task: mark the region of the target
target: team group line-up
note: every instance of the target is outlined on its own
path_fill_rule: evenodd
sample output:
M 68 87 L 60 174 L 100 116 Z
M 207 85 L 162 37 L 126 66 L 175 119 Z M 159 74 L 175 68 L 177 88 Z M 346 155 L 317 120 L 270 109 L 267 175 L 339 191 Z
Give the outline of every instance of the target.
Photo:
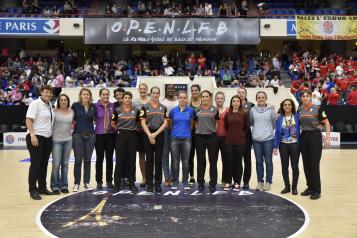
M 280 154 L 283 178 L 285 185 L 281 193 L 298 194 L 297 187 L 299 175 L 299 158 L 301 152 L 307 187 L 300 195 L 316 199 L 321 197 L 320 164 L 322 149 L 322 128 L 326 128 L 325 146 L 330 147 L 330 124 L 322 108 L 311 103 L 311 92 L 306 90 L 301 93 L 301 104 L 297 110 L 294 103 L 291 99 L 282 100 L 277 114 L 274 107 L 267 103 L 268 98 L 265 92 L 261 91 L 256 94 L 256 105 L 247 101 L 247 92 L 245 88 L 238 88 L 237 93 L 230 100 L 229 108 L 224 107 L 225 95 L 222 91 L 214 95 L 208 90 L 201 91 L 200 85 L 191 85 L 191 100 L 186 91 L 175 92 L 174 85 L 168 85 L 163 100 L 158 87 L 152 87 L 149 92 L 146 84 L 139 84 L 139 98 L 133 100 L 132 93 L 118 87 L 114 92 L 115 103 L 109 102 L 110 92 L 105 88 L 100 89 L 98 102 L 93 102 L 91 90 L 82 87 L 79 94 L 79 99 L 71 105 L 69 97 L 62 93 L 58 98 L 56 108 L 53 108 L 50 102 L 53 94 L 51 85 L 44 85 L 41 89 L 41 97 L 30 103 L 26 117 L 26 125 L 29 132 L 25 138 L 31 159 L 28 178 L 30 197 L 35 200 L 40 200 L 42 194 L 47 195 L 68 193 L 68 166 L 70 154 L 73 149 L 75 159 L 73 192 L 79 192 L 83 168 L 83 181 L 84 189 L 89 189 L 92 152 L 96 148 L 96 175 L 97 189 L 103 188 L 103 161 L 106 160 L 106 186 L 117 191 L 128 186 L 131 191 L 136 192 L 136 153 L 139 152 L 139 166 L 143 177 L 139 187 L 146 187 L 147 192 L 161 192 L 163 176 L 165 186 L 174 190 L 179 189 L 190 190 L 196 183 L 194 172 L 195 154 L 197 155 L 197 177 L 198 191 L 203 192 L 205 188 L 206 153 L 208 149 L 209 173 L 209 192 L 215 192 L 217 183 L 217 166 L 219 150 L 222 158 L 222 189 L 237 191 L 248 188 L 251 175 L 251 147 L 253 147 L 256 160 L 257 190 L 269 191 L 272 185 L 273 167 L 272 155 Z M 52 152 L 51 192 L 47 189 L 46 182 L 48 161 Z M 180 160 L 182 164 L 182 179 L 180 185 L 179 176 Z M 292 168 L 292 184 L 289 179 L 289 162 Z M 114 150 L 116 161 L 113 175 L 113 160 Z M 213 96 L 216 106 L 212 106 Z

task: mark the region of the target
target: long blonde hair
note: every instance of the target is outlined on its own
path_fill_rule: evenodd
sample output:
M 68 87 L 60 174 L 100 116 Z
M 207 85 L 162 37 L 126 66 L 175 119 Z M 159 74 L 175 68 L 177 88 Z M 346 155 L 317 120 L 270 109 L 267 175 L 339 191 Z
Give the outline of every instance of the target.
M 90 97 L 89 101 L 89 105 L 90 107 L 93 102 L 93 99 L 91 90 L 88 88 L 83 87 L 83 89 L 82 87 L 79 93 L 79 98 L 78 100 L 81 105 L 83 105 L 82 99 L 81 97 L 83 92 L 86 91 L 89 93 Z

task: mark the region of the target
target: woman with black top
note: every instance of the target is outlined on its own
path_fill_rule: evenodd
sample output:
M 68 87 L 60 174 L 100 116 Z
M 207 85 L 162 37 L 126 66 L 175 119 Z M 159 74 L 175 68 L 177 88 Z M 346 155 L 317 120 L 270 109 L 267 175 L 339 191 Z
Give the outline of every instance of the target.
M 194 175 L 194 159 L 196 150 L 195 143 L 195 128 L 193 128 L 191 133 L 192 135 L 191 146 L 189 158 L 189 170 L 190 176 L 189 185 L 190 187 L 194 186 L 195 182 Z M 201 100 L 200 93 L 201 89 L 200 85 L 196 84 L 193 84 L 191 87 L 191 99 L 190 104 L 189 106 L 194 110 L 195 110 L 201 106 Z
M 123 176 L 123 172 L 124 160 L 129 166 L 129 171 L 128 175 L 129 183 L 129 189 L 134 192 L 139 191 L 135 185 L 136 163 L 136 154 L 137 132 L 137 123 L 139 120 L 139 110 L 132 106 L 132 93 L 127 91 L 123 93 L 123 101 L 122 106 L 116 107 L 112 118 L 112 127 L 117 130 L 117 135 L 115 147 L 117 158 L 114 175 L 114 182 L 116 190 L 120 190 L 121 184 L 121 179 Z
M 235 95 L 231 99 L 230 103 L 229 112 L 226 113 L 224 123 L 226 131 L 225 141 L 226 157 L 225 179 L 226 183 L 224 189 L 224 190 L 228 191 L 231 187 L 231 182 L 233 178 L 234 183 L 233 188 L 234 191 L 239 191 L 243 172 L 242 159 L 244 154 L 245 146 L 246 140 L 245 142 L 246 133 L 249 128 L 249 118 L 248 113 L 244 112 L 243 106 L 239 97 Z
M 309 196 L 313 200 L 319 199 L 321 195 L 320 167 L 320 163 L 322 152 L 322 134 L 321 132 L 324 124 L 326 131 L 325 148 L 329 148 L 330 144 L 330 124 L 324 111 L 319 107 L 311 103 L 312 95 L 311 91 L 303 90 L 301 93 L 301 97 L 302 105 L 298 108 L 301 128 L 300 149 L 302 156 L 305 176 L 307 183 L 307 189 L 300 194 L 303 196 Z
M 195 109 L 196 144 L 197 158 L 197 176 L 198 188 L 199 192 L 203 192 L 205 183 L 204 178 L 206 167 L 206 150 L 208 150 L 209 159 L 210 165 L 210 177 L 209 188 L 212 193 L 216 191 L 217 177 L 217 167 L 218 151 L 216 131 L 217 125 L 217 120 L 219 120 L 219 112 L 217 108 L 212 105 L 212 100 L 211 93 L 205 89 L 201 94 L 202 104 L 200 107 Z
M 74 113 L 74 120 L 73 143 L 73 150 L 75 159 L 74 172 L 75 181 L 74 182 L 73 192 L 79 191 L 79 188 L 81 177 L 82 161 L 84 164 L 83 169 L 84 174 L 83 179 L 85 189 L 89 189 L 90 176 L 91 172 L 91 159 L 95 144 L 96 139 L 94 126 L 93 124 L 95 120 L 96 110 L 96 106 L 91 102 L 93 101 L 92 94 L 90 90 L 86 88 L 81 88 L 79 95 L 79 102 L 73 103 L 71 108 Z
M 290 160 L 293 172 L 292 189 L 292 194 L 297 196 L 297 186 L 299 175 L 299 166 L 298 168 L 300 152 L 299 148 L 300 128 L 299 116 L 296 112 L 295 106 L 294 102 L 290 99 L 286 99 L 281 102 L 279 111 L 280 113 L 277 119 L 276 123 L 276 127 L 273 148 L 273 152 L 276 156 L 279 148 L 281 160 L 282 171 L 285 187 L 281 192 L 281 194 L 289 193 L 291 191 L 290 187 L 289 176 L 289 160 Z
M 123 166 L 121 167 L 122 173 L 121 172 L 122 177 L 120 178 L 121 186 L 128 186 L 129 184 L 128 178 L 129 168 L 129 164 L 127 161 L 123 161 Z M 123 102 L 123 94 L 125 91 L 123 88 L 119 87 L 118 88 L 114 90 L 114 96 L 117 101 L 115 102 L 114 103 L 114 109 L 118 107 L 122 106 Z M 116 159 L 118 162 L 118 156 L 116 153 Z M 138 106 L 137 108 L 139 109 Z
M 154 165 L 155 167 L 155 189 L 157 193 L 162 191 L 161 185 L 162 179 L 162 156 L 164 141 L 164 137 L 163 130 L 166 129 L 168 116 L 166 107 L 159 102 L 160 93 L 160 89 L 157 87 L 152 87 L 150 91 L 151 95 L 151 101 L 143 106 L 140 113 L 141 125 L 143 129 L 147 136 L 144 137 L 144 143 L 146 155 L 146 174 L 147 192 L 153 192 L 153 181 Z
M 136 149 L 139 154 L 139 165 L 142 176 L 142 182 L 140 183 L 140 187 L 145 187 L 146 185 L 146 176 L 145 169 L 146 171 L 145 160 L 145 153 L 144 138 L 146 135 L 141 126 L 140 122 L 139 121 L 138 128 L 137 147 Z M 139 98 L 137 98 L 133 100 L 133 104 L 136 108 L 141 109 L 143 105 L 144 105 L 149 102 L 150 98 L 148 95 L 148 88 L 147 84 L 143 83 L 139 83 Z

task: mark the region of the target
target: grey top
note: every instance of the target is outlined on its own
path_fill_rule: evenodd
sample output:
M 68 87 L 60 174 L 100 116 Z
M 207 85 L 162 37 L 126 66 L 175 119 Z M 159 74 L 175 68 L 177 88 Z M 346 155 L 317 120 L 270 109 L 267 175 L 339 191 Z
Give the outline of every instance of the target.
M 196 127 L 196 134 L 207 135 L 216 133 L 216 120 L 219 120 L 219 112 L 217 108 L 215 106 L 211 106 L 207 108 L 202 107 L 204 106 L 199 106 L 201 107 L 195 109 L 195 121 L 197 122 Z
M 168 114 L 167 109 L 164 105 L 160 104 L 156 107 L 155 107 L 150 103 L 146 103 L 148 104 L 143 105 L 142 109 L 140 113 L 140 119 L 146 119 L 146 123 L 147 127 L 151 130 L 155 130 L 159 129 L 164 122 L 165 119 L 168 119 Z
M 72 126 L 74 115 L 74 113 L 71 109 L 69 113 L 58 112 L 60 111 L 55 111 L 55 119 L 53 129 L 53 141 L 58 142 L 72 141 L 72 134 L 71 129 L 72 131 Z
M 263 142 L 271 140 L 274 138 L 275 134 L 274 132 L 276 123 L 276 115 L 274 111 L 269 104 L 268 106 L 262 107 L 254 106 L 250 111 L 250 120 L 252 128 L 252 139 L 259 142 Z
M 316 130 L 321 131 L 323 126 L 321 122 L 325 120 L 327 117 L 325 113 L 319 106 L 311 104 L 305 111 L 304 106 L 300 106 L 298 110 L 299 114 L 301 129 L 303 131 L 314 131 Z
M 122 106 L 121 106 L 114 108 L 114 113 L 112 119 L 112 121 L 116 123 L 118 131 L 119 130 L 134 130 L 134 132 L 137 128 L 137 123 L 139 119 L 139 111 L 136 107 L 132 107 L 131 110 L 125 111 Z

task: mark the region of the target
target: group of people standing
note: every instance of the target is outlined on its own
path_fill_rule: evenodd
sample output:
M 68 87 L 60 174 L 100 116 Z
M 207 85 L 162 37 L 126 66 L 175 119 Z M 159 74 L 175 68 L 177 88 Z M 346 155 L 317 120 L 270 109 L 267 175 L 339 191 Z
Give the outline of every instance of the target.
M 29 133 L 26 138 L 27 145 L 31 158 L 29 174 L 29 190 L 31 198 L 37 200 L 41 199 L 40 194 L 50 195 L 64 193 L 68 193 L 68 162 L 72 147 L 75 159 L 73 192 L 79 191 L 83 172 L 83 187 L 89 190 L 92 152 L 96 148 L 96 180 L 98 189 L 103 188 L 103 162 L 105 157 L 106 165 L 106 187 L 120 190 L 127 185 L 131 191 L 136 192 L 136 153 L 139 152 L 139 165 L 143 179 L 139 186 L 146 187 L 146 192 L 161 192 L 163 176 L 165 186 L 175 190 L 180 187 L 180 161 L 182 165 L 182 188 L 189 191 L 196 182 L 194 172 L 194 158 L 197 154 L 197 181 L 199 193 L 205 190 L 206 152 L 208 152 L 209 170 L 209 192 L 215 192 L 218 178 L 217 165 L 219 151 L 222 159 L 222 189 L 239 191 L 243 179 L 243 189 L 248 189 L 251 175 L 251 146 L 254 149 L 258 184 L 256 190 L 269 191 L 272 183 L 273 171 L 272 155 L 280 152 L 282 171 L 285 186 L 281 193 L 291 192 L 296 196 L 299 173 L 298 163 L 301 151 L 308 188 L 300 194 L 315 199 L 320 197 L 321 189 L 319 163 L 321 158 L 322 145 L 321 130 L 324 123 L 327 131 L 325 145 L 329 146 L 329 123 L 323 110 L 311 103 L 311 91 L 302 92 L 302 105 L 296 111 L 294 102 L 289 99 L 283 100 L 277 116 L 274 106 L 267 104 L 267 95 L 262 90 L 256 94 L 257 105 L 247 101 L 247 92 L 245 88 L 239 88 L 237 94 L 232 97 L 228 109 L 224 106 L 225 94 L 219 91 L 213 96 L 209 90 L 202 90 L 198 84 L 191 85 L 191 97 L 189 101 L 187 91 L 176 92 L 173 84 L 166 85 L 164 100 L 161 100 L 160 88 L 155 86 L 148 90 L 147 84 L 139 84 L 139 98 L 133 99 L 132 93 L 119 88 L 114 91 L 115 103 L 110 102 L 110 91 L 103 87 L 99 92 L 100 99 L 94 103 L 91 91 L 85 87 L 80 90 L 78 101 L 71 105 L 69 97 L 64 94 L 59 95 L 55 110 L 51 107 L 52 87 L 44 84 L 41 89 L 41 97 L 30 104 L 26 117 L 26 123 Z M 47 165 L 52 151 L 51 193 L 46 187 Z M 289 181 L 289 159 L 293 170 L 292 188 Z M 113 174 L 113 160 L 114 150 L 116 161 Z M 264 162 L 266 174 L 264 179 Z

